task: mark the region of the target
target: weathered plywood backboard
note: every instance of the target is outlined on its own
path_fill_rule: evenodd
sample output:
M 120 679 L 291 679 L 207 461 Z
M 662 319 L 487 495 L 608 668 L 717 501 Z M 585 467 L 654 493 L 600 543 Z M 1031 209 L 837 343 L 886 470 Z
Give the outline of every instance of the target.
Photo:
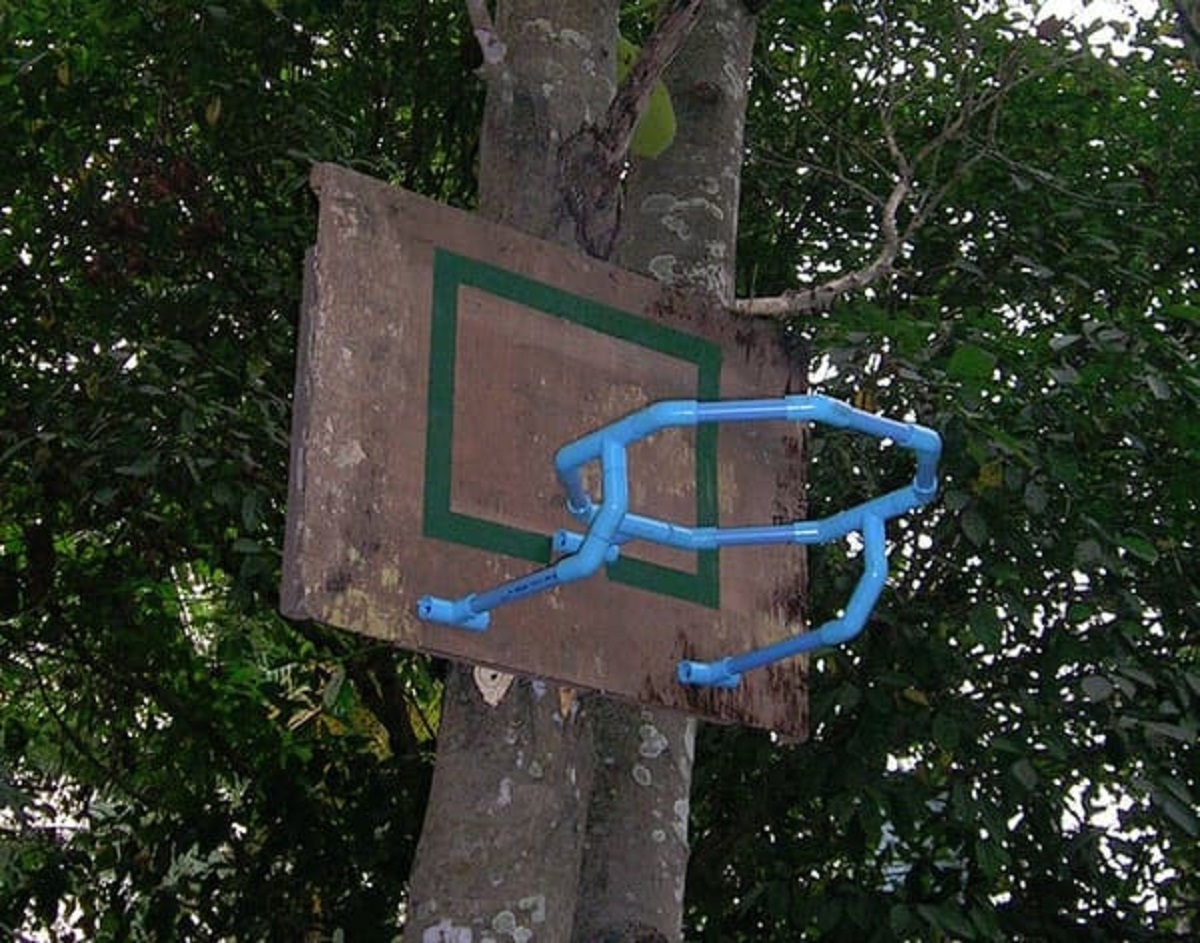
M 634 542 L 605 573 L 496 610 L 484 634 L 417 620 L 414 609 L 421 594 L 456 597 L 529 572 L 550 562 L 550 534 L 572 526 L 553 473 L 552 457 L 560 445 L 653 401 L 782 395 L 789 368 L 770 337 L 649 280 L 336 167 L 322 164 L 312 174 L 320 205 L 318 244 L 310 257 L 299 345 L 282 602 L 286 615 L 314 619 L 411 648 L 646 703 L 803 736 L 807 718 L 805 670 L 799 659 L 747 673 L 735 691 L 681 686 L 673 673 L 681 658 L 715 659 L 796 633 L 804 560 L 802 548 L 733 548 L 694 554 Z M 689 524 L 769 523 L 803 516 L 803 481 L 798 429 L 783 422 L 669 430 L 629 449 L 630 510 Z

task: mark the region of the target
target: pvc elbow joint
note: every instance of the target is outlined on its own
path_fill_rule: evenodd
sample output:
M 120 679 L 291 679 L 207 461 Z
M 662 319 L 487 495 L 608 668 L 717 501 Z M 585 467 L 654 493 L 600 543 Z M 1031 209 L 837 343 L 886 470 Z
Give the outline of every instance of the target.
M 740 674 L 729 669 L 729 658 L 713 662 L 702 662 L 685 660 L 678 663 L 676 674 L 681 684 L 727 688 L 737 688 L 741 678 Z
M 473 594 L 454 601 L 429 595 L 423 596 L 418 600 L 417 613 L 422 620 L 446 624 L 473 631 L 486 631 L 490 622 L 490 613 L 486 611 L 477 613 L 472 610 L 471 603 L 475 596 Z

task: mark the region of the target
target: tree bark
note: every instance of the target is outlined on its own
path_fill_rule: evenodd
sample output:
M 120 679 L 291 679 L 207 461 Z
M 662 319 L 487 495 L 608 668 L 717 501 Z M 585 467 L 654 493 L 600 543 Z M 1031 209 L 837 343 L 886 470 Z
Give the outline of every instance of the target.
M 649 274 L 669 284 L 711 292 L 721 309 L 732 302 L 739 188 L 748 75 L 754 39 L 754 19 L 738 0 L 706 0 L 700 20 L 665 75 L 677 117 L 677 137 L 658 158 L 635 161 L 627 178 L 623 213 L 616 259 L 624 268 Z M 688 858 L 688 816 L 696 721 L 667 711 L 638 710 L 590 697 L 588 710 L 599 761 L 595 766 L 574 939 L 578 943 L 638 943 L 681 939 L 685 877 Z
M 425 821 L 411 877 L 405 940 L 414 943 L 470 943 L 485 940 L 571 940 L 594 753 L 590 733 L 574 703 L 563 711 L 563 700 L 539 682 L 518 679 L 496 707 L 487 706 L 468 668 L 451 664 L 446 684 L 435 769 Z M 508 0 L 500 5 L 495 31 L 504 48 L 503 58 L 482 68 L 488 84 L 480 152 L 480 214 L 559 244 L 574 245 L 575 225 L 562 210 L 557 188 L 559 147 L 583 125 L 602 114 L 615 88 L 616 0 Z
M 505 940 L 592 943 L 675 941 L 681 938 L 695 722 L 679 714 L 642 710 L 594 695 L 579 700 L 534 680 L 518 679 L 495 708 L 486 705 L 467 668 L 452 666 L 447 680 L 432 790 L 411 880 L 406 943 L 478 943 Z M 600 121 L 615 90 L 616 0 L 505 0 L 494 28 L 504 59 L 484 65 L 489 87 L 481 144 L 481 214 L 560 244 L 576 245 L 581 231 L 563 199 L 559 148 L 585 124 Z M 754 22 L 737 0 L 706 0 L 704 16 L 667 75 L 680 124 L 675 143 L 659 158 L 633 166 L 617 248 L 621 263 L 676 285 L 706 287 L 730 304 L 743 119 Z
M 734 266 L 747 89 L 755 32 L 755 20 L 740 0 L 707 0 L 701 20 L 665 76 L 678 119 L 675 143 L 658 158 L 636 162 L 627 183 L 624 220 L 616 260 L 626 268 L 647 273 L 665 283 L 710 291 L 726 307 L 734 298 Z

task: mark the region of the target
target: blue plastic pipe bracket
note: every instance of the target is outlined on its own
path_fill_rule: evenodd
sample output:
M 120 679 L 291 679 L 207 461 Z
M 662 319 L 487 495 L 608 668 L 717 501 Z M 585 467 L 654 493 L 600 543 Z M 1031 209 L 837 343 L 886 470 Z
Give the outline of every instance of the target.
M 930 502 L 937 492 L 937 465 L 942 444 L 936 432 L 923 426 L 875 415 L 817 393 L 774 398 L 704 402 L 681 400 L 657 402 L 565 445 L 555 454 L 555 471 L 565 493 L 567 510 L 586 530 L 583 534 L 561 529 L 552 538 L 553 549 L 565 555 L 552 565 L 493 588 L 452 600 L 424 595 L 417 604 L 420 618 L 481 632 L 487 628 L 492 608 L 590 575 L 617 558 L 622 544 L 636 539 L 692 551 L 758 544 L 821 544 L 841 539 L 853 531 L 862 534 L 864 570 L 842 615 L 812 631 L 711 662 L 683 661 L 676 668 L 680 683 L 731 688 L 739 683 L 742 673 L 815 649 L 841 644 L 855 637 L 863 628 L 887 578 L 886 521 Z M 665 428 L 711 423 L 769 420 L 823 423 L 895 442 L 916 455 L 916 471 L 910 484 L 823 519 L 757 526 L 687 526 L 631 513 L 628 509 L 626 446 Z M 597 503 L 581 480 L 584 465 L 599 460 L 603 493 Z
M 496 607 L 590 575 L 614 557 L 616 531 L 627 510 L 628 500 L 627 466 L 624 446 L 615 440 L 605 440 L 601 445 L 603 501 L 594 507 L 591 526 L 586 536 L 571 542 L 571 553 L 550 566 L 484 591 L 470 594 L 453 600 L 427 595 L 418 599 L 417 616 L 426 621 L 443 623 L 474 631 L 486 631 L 490 621 L 490 611 Z

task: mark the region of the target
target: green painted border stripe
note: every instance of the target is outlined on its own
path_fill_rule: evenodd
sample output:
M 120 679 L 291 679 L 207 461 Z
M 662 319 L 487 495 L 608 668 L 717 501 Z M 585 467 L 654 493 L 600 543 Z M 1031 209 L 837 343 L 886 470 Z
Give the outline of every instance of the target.
M 463 263 L 460 282 L 491 294 L 555 316 L 603 334 L 641 346 L 696 365 L 702 373 L 707 369 L 717 371 L 718 386 L 721 350 L 716 344 L 693 335 L 686 334 L 585 297 L 574 295 L 533 279 L 481 262 L 454 255 L 456 261 Z M 452 254 L 440 249 L 438 253 Z
M 697 399 L 719 399 L 722 351 L 718 345 L 535 280 L 437 247 L 434 252 L 423 519 L 423 534 L 542 564 L 550 562 L 550 536 L 452 511 L 451 506 L 452 457 L 458 290 L 462 284 L 697 366 L 698 375 Z M 624 556 L 606 569 L 611 580 L 713 608 L 719 608 L 719 556 L 716 550 L 699 551 L 694 573 Z M 718 426 L 696 426 L 696 519 L 701 526 L 718 524 L 717 474 Z
M 427 537 L 445 537 L 452 540 L 459 539 L 447 532 L 445 517 L 450 514 L 451 498 L 451 475 L 457 320 L 457 289 L 458 279 L 456 257 L 435 250 L 432 273 L 432 304 L 426 416 L 426 442 L 424 480 L 423 535 Z

